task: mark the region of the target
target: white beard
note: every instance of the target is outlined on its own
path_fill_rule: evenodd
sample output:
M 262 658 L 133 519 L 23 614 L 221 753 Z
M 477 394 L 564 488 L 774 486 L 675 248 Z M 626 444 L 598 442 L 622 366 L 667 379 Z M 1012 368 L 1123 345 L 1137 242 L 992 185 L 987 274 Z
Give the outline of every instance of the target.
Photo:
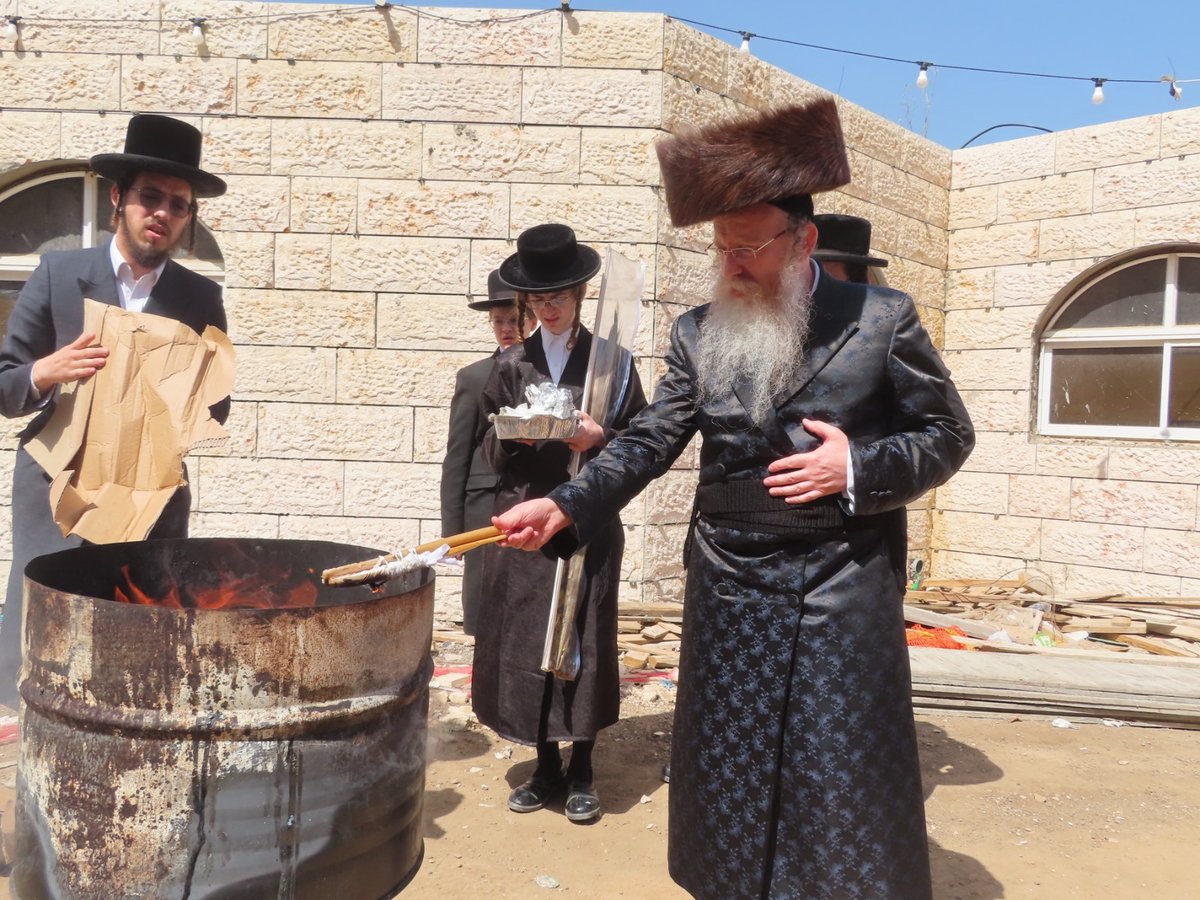
M 699 398 L 702 403 L 727 397 L 733 384 L 739 381 L 748 383 L 751 393 L 751 417 L 757 423 L 763 422 L 773 408 L 773 399 L 793 378 L 804 360 L 804 350 L 810 327 L 811 290 L 803 275 L 808 265 L 807 257 L 787 264 L 781 274 L 778 288 L 771 297 L 760 287 L 751 284 L 742 296 L 731 295 L 727 281 L 718 273 L 714 279 L 714 300 L 701 327 L 698 351 Z

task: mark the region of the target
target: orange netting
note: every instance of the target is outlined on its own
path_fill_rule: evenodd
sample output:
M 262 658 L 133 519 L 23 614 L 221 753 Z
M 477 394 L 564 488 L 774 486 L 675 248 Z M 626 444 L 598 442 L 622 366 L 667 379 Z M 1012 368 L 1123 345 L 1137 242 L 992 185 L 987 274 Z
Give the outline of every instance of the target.
M 965 645 L 955 640 L 954 636 L 966 637 L 965 633 L 959 627 L 941 628 L 933 628 L 914 625 L 906 629 L 907 646 L 928 647 L 947 649 L 970 649 Z

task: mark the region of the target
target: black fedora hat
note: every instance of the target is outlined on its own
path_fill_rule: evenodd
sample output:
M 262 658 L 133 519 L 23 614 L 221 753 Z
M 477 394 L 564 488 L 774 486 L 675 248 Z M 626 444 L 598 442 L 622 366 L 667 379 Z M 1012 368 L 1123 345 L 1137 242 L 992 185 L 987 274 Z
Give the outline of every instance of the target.
M 499 270 L 492 270 L 488 277 L 488 297 L 484 299 L 469 301 L 468 307 L 475 310 L 485 311 L 494 308 L 511 306 L 515 305 L 515 291 L 502 283 L 499 274 Z
M 814 216 L 812 220 L 818 231 L 817 245 L 811 256 L 816 259 L 834 262 L 856 263 L 861 265 L 887 267 L 887 260 L 869 255 L 871 235 L 871 223 L 865 218 L 839 214 L 822 214 Z
M 589 246 L 578 243 L 572 228 L 563 224 L 550 223 L 530 227 L 517 237 L 517 252 L 504 261 L 498 270 L 501 280 L 514 290 L 533 293 L 551 292 L 571 287 L 588 281 L 599 271 L 601 264 L 598 252 Z
M 149 171 L 174 176 L 188 181 L 197 197 L 215 197 L 224 194 L 227 186 L 223 180 L 199 168 L 201 153 L 202 136 L 198 129 L 180 120 L 160 115 L 140 114 L 132 117 L 128 123 L 124 152 L 100 154 L 91 157 L 91 166 L 99 174 L 114 181 L 119 181 L 127 175 L 141 171 Z

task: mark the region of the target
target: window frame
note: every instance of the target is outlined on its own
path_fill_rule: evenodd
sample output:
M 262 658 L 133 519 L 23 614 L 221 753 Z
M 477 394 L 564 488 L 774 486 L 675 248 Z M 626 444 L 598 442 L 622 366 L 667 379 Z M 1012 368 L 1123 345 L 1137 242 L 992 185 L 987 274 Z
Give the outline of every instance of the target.
M 1200 258 L 1200 244 L 1173 244 L 1143 248 L 1109 262 L 1103 268 L 1086 271 L 1063 291 L 1040 332 L 1038 342 L 1037 431 L 1042 436 L 1200 441 L 1200 427 L 1169 426 L 1172 355 L 1178 348 L 1200 348 L 1200 323 L 1187 325 L 1174 324 L 1177 317 L 1179 260 L 1183 257 Z M 1056 424 L 1050 421 L 1051 389 L 1055 349 L 1112 349 L 1135 348 L 1154 348 L 1162 351 L 1158 423 L 1154 426 Z M 1125 269 L 1161 258 L 1166 258 L 1166 272 L 1163 290 L 1163 319 L 1158 325 L 1091 328 L 1054 329 L 1054 325 L 1074 301 L 1098 283 Z

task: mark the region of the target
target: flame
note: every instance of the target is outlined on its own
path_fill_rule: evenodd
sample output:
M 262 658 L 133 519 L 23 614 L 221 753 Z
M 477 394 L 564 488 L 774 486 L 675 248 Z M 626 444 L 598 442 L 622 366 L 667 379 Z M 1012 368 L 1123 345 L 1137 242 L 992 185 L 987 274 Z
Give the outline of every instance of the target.
M 120 568 L 124 583 L 114 586 L 114 601 L 126 603 L 158 606 L 176 609 L 190 608 L 210 610 L 257 609 L 289 609 L 313 607 L 317 604 L 318 588 L 314 577 L 287 587 L 285 575 L 258 574 L 251 576 L 222 572 L 219 584 L 213 587 L 181 588 L 174 581 L 160 598 L 153 596 L 136 585 L 130 573 L 130 567 L 127 563 Z M 309 569 L 309 576 L 315 575 L 314 570 Z

